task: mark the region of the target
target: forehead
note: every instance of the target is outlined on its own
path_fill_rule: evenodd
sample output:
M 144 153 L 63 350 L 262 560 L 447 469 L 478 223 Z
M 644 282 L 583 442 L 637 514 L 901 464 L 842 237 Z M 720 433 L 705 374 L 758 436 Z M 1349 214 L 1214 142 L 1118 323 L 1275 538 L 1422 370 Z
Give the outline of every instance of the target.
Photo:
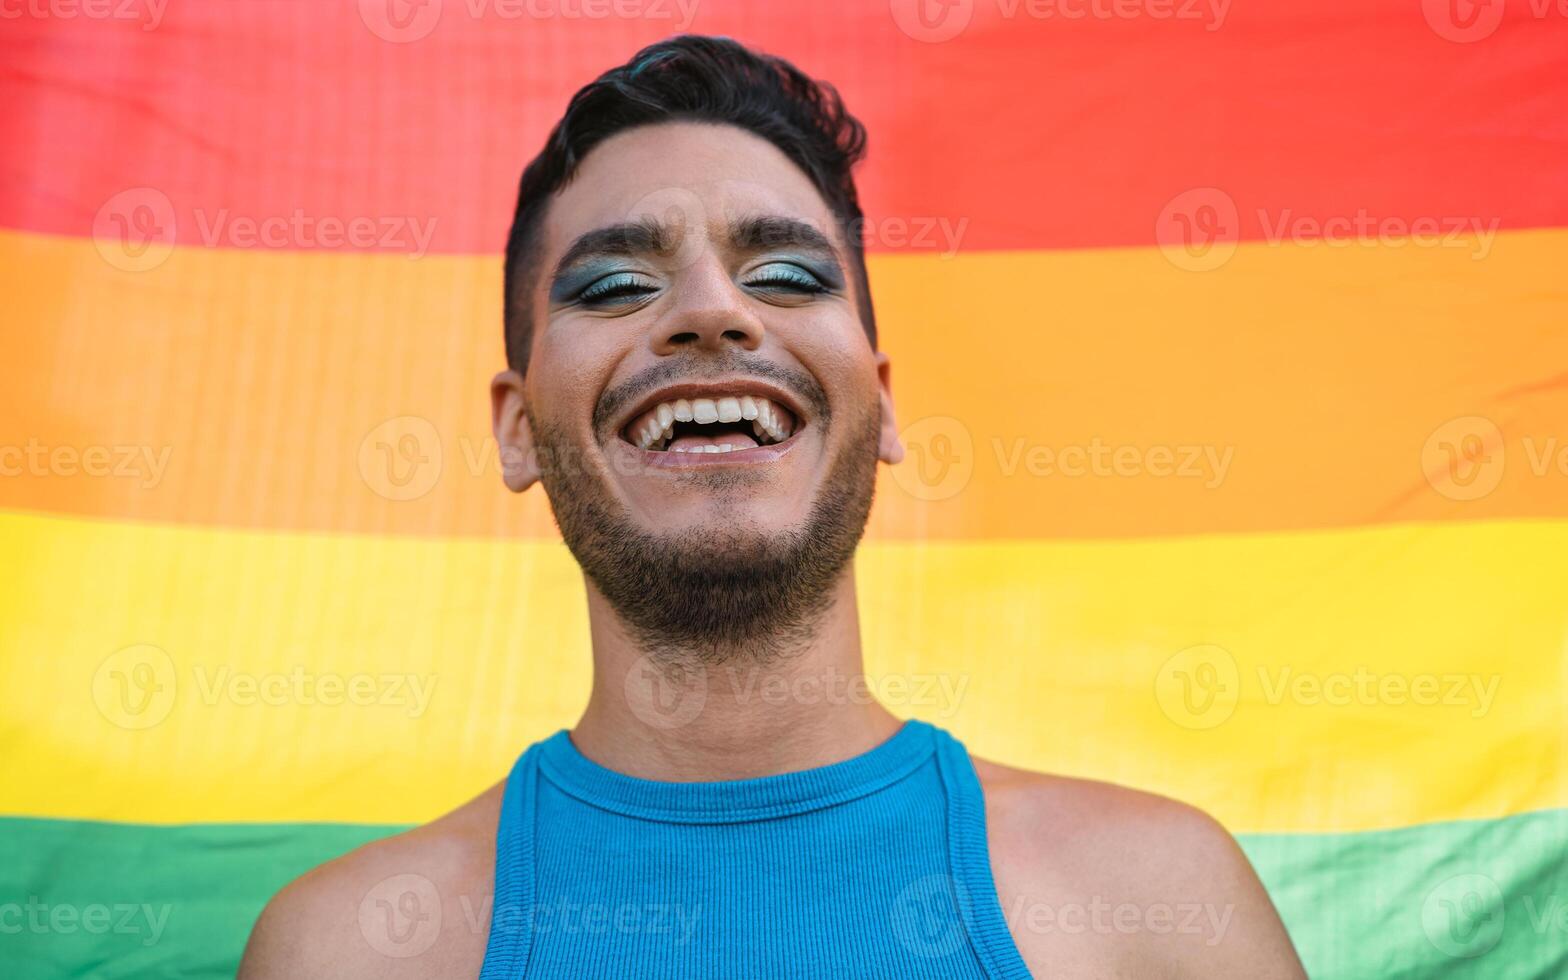
M 733 217 L 758 214 L 782 215 L 807 221 L 835 241 L 839 238 L 830 210 L 805 173 L 770 142 L 736 126 L 677 121 L 625 130 L 599 144 L 584 158 L 572 180 L 558 194 L 545 215 L 543 243 L 549 262 L 578 236 L 594 229 L 650 217 L 667 221 L 675 211 L 686 226 L 722 227 Z

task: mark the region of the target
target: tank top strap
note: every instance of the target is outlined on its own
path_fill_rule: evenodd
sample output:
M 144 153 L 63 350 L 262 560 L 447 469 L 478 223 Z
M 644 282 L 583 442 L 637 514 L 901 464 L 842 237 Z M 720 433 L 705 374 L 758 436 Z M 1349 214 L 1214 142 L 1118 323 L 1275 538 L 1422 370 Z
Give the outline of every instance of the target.
M 529 919 L 534 902 L 534 836 L 541 747 L 541 742 L 530 747 L 519 757 L 507 779 L 497 828 L 494 895 L 491 907 L 491 924 L 479 980 L 516 980 L 523 977 L 528 959 L 532 934 Z
M 960 915 L 976 953 L 989 976 L 1009 980 L 1027 980 L 1032 976 L 1018 951 L 1004 917 L 991 870 L 983 791 L 966 747 L 940 727 L 935 730 L 937 760 L 947 797 L 949 858 Z

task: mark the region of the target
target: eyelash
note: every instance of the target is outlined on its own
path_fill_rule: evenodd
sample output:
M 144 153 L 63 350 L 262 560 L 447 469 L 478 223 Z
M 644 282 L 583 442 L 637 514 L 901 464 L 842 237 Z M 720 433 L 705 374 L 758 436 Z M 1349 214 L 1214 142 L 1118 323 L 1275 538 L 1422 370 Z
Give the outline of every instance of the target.
M 747 282 L 746 285 L 754 287 L 784 287 L 808 294 L 815 294 L 825 292 L 827 288 L 817 276 L 798 266 L 788 263 L 771 263 L 761 268 L 765 270 L 776 270 L 772 274 Z
M 609 275 L 597 280 L 582 290 L 578 297 L 579 301 L 593 305 L 615 300 L 631 300 L 655 291 L 655 287 L 640 280 L 636 274 L 623 272 Z
M 582 290 L 577 299 L 587 305 L 610 305 L 630 302 L 656 291 L 658 287 L 643 281 L 636 273 L 620 272 L 603 277 Z M 803 268 L 787 263 L 772 263 L 761 268 L 774 271 L 748 281 L 742 284 L 754 288 L 791 290 L 806 295 L 813 295 L 826 292 L 827 288 L 818 277 Z

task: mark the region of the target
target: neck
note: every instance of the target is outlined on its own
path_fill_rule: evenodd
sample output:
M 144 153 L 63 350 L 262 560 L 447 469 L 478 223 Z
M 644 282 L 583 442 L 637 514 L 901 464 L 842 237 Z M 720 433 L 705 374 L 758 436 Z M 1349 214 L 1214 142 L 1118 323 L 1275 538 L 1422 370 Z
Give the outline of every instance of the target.
M 653 655 L 633 641 L 603 596 L 588 582 L 594 677 L 589 704 L 571 735 L 578 750 L 600 765 L 636 777 L 668 781 L 704 781 L 751 778 L 831 764 L 867 752 L 894 734 L 901 722 L 866 694 L 852 565 L 845 569 L 809 641 L 766 664 L 738 660 L 692 668 L 670 667 L 670 657 Z

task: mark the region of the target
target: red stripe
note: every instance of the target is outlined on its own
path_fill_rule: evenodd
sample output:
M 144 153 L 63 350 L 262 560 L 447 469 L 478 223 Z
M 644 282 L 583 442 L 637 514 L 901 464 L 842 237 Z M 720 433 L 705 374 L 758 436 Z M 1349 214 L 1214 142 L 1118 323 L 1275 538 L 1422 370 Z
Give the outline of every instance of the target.
M 1282 219 L 1303 235 L 1328 218 L 1479 220 L 1506 228 L 1568 224 L 1568 183 L 1561 179 L 1568 113 L 1568 15 L 1543 0 L 1511 0 L 1496 33 L 1467 44 L 1441 37 L 1417 0 L 1270 0 L 1033 0 L 960 0 L 975 11 L 966 31 L 944 44 L 911 40 L 893 14 L 913 0 L 813 0 L 767 5 L 700 0 L 691 30 L 732 35 L 795 60 L 811 73 L 835 81 L 872 132 L 872 152 L 861 179 L 874 249 L 901 248 L 924 226 L 926 247 L 946 247 L 942 218 L 964 249 L 1083 247 L 1151 244 L 1162 208 L 1187 188 L 1218 186 L 1236 203 L 1241 238 L 1267 238 Z M 6 0 L 0 97 L 0 226 L 86 236 L 105 202 L 127 187 L 152 186 L 171 199 L 180 241 L 244 246 L 232 218 L 433 218 L 435 251 L 495 252 L 504 238 L 518 173 L 576 86 L 677 25 L 677 0 L 614 0 L 672 17 L 507 19 L 498 0 L 425 0 L 442 8 L 429 36 L 406 44 L 378 39 L 361 15 L 378 4 L 265 1 L 167 5 L 153 30 L 152 0 L 101 0 L 110 11 L 143 12 L 140 22 L 39 15 L 40 0 Z M 1138 18 L 1062 18 L 1089 6 L 1144 11 Z M 578 12 L 612 0 L 532 0 L 534 8 Z M 283 247 L 313 247 L 314 238 L 285 230 Z

